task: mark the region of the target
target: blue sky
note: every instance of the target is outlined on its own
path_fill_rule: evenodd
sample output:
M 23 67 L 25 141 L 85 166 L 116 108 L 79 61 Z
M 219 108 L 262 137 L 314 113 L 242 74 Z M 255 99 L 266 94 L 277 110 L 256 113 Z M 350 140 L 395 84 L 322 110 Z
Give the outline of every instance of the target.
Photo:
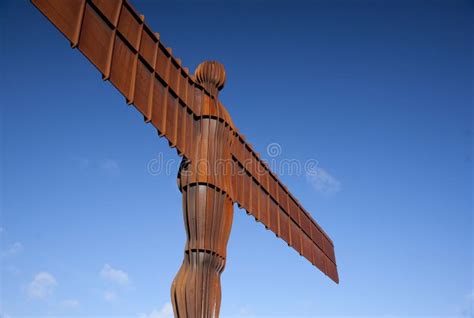
M 135 8 L 146 15 L 146 20 L 192 71 L 202 60 L 215 59 L 226 65 L 227 83 L 220 96 L 236 124 L 265 159 L 318 160 L 318 177 L 283 174 L 282 180 L 334 240 L 341 280 L 337 286 L 243 211 L 236 208 L 226 270 L 222 278 L 223 290 L 222 317 L 438 317 L 473 317 L 472 129 L 473 75 L 473 1 L 402 0 L 360 1 L 145 1 L 134 0 Z M 113 316 L 155 318 L 169 317 L 169 286 L 181 263 L 185 236 L 175 172 L 155 175 L 148 170 L 150 161 L 161 156 L 177 165 L 178 157 L 107 82 L 102 82 L 99 74 L 79 52 L 71 49 L 60 33 L 27 1 L 4 1 L 0 3 L 2 71 L 1 138 L 1 317 Z M 270 143 L 279 143 L 281 154 L 273 159 L 264 151 Z

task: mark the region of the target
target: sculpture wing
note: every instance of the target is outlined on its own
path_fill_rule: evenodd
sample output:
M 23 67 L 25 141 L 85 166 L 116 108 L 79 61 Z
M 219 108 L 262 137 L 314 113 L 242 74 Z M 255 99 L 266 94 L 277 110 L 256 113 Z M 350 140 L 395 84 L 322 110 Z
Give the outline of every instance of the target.
M 274 173 L 271 172 L 267 164 L 260 159 L 258 155 L 239 133 L 236 133 L 236 138 L 232 144 L 233 176 L 232 192 L 234 201 L 261 222 L 269 229 L 286 242 L 315 266 L 337 283 L 339 282 L 333 243 L 332 241 L 311 216 L 291 194 Z
M 160 40 L 158 34 L 152 32 L 144 20 L 127 1 L 117 0 L 32 0 L 33 4 L 60 30 L 71 43 L 71 47 L 77 47 L 102 74 L 104 80 L 109 80 L 125 97 L 128 103 L 134 105 L 144 116 L 146 121 L 151 122 L 161 136 L 166 137 L 172 147 L 176 147 L 179 154 L 192 159 L 195 145 L 190 142 L 193 138 L 195 117 L 199 115 L 202 107 L 210 104 L 211 96 L 206 90 L 194 81 L 187 69 L 182 67 L 180 61 L 173 56 L 171 50 L 166 48 Z
M 133 104 L 158 131 L 160 135 L 166 137 L 172 147 L 176 147 L 179 154 L 188 158 L 194 158 L 195 146 L 191 141 L 199 128 L 195 125 L 196 117 L 203 113 L 207 114 L 214 103 L 210 94 L 194 80 L 189 73 L 164 45 L 133 7 L 126 0 L 31 0 L 34 5 L 57 27 L 71 43 L 72 47 L 77 47 L 102 74 L 104 80 L 109 80 L 125 97 L 128 103 Z M 235 132 L 236 140 L 232 145 L 233 170 L 232 199 L 236 202 L 337 283 L 338 277 L 333 244 L 331 240 L 263 162 L 239 133 Z

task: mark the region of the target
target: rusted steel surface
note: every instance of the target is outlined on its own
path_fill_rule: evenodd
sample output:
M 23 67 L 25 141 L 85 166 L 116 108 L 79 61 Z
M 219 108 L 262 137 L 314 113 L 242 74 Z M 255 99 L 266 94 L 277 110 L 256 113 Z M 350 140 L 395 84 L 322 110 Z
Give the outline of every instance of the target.
M 184 260 L 180 270 L 173 282 L 171 293 L 173 306 L 176 317 L 217 317 L 219 313 L 221 296 L 220 276 L 224 269 L 226 260 L 226 250 L 233 218 L 233 202 L 230 195 L 232 174 L 227 169 L 231 167 L 221 166 L 219 162 L 230 161 L 230 147 L 234 139 L 233 132 L 228 124 L 217 117 L 204 114 L 199 120 L 195 121 L 194 131 L 195 139 L 191 141 L 196 144 L 196 151 L 191 159 L 184 158 L 178 175 L 179 187 L 183 195 L 183 211 L 187 237 Z M 218 68 L 224 70 L 222 66 L 209 63 L 203 63 L 196 73 L 200 75 L 204 68 Z M 224 111 L 219 104 L 211 103 L 216 107 L 209 107 L 209 111 L 216 115 Z M 201 77 L 200 82 L 205 85 L 210 83 Z M 220 75 L 223 82 L 226 76 Z
M 128 104 L 133 104 L 156 129 L 159 135 L 165 137 L 183 159 L 183 164 L 179 174 L 178 185 L 183 195 L 183 209 L 188 241 L 185 250 L 185 260 L 172 286 L 172 298 L 175 314 L 180 317 L 199 317 L 201 312 L 210 317 L 218 316 L 220 300 L 220 275 L 224 269 L 227 243 L 232 222 L 232 206 L 235 202 L 287 243 L 335 282 L 339 281 L 336 264 L 333 242 L 275 175 L 235 127 L 225 107 L 218 99 L 218 94 L 225 84 L 225 71 L 222 65 L 216 62 L 205 62 L 198 66 L 193 76 L 163 43 L 158 33 L 154 33 L 128 1 L 116 0 L 31 0 L 34 5 L 64 34 L 74 48 L 78 48 L 101 73 L 104 80 L 109 80 L 124 96 Z
M 234 193 L 233 199 L 236 203 L 277 235 L 334 281 L 339 282 L 333 242 L 310 215 L 271 171 L 268 167 L 245 141 L 241 135 L 237 134 L 231 149 L 234 167 L 230 170 L 234 173 L 233 181 Z

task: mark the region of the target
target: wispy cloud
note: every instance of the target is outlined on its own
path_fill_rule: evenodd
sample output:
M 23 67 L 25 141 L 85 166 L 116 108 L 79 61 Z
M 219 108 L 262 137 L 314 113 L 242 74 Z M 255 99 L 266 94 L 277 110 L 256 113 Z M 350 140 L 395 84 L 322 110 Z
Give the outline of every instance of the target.
M 76 165 L 80 170 L 85 171 L 93 171 L 101 173 L 110 177 L 118 177 L 121 173 L 120 165 L 118 161 L 114 159 L 109 158 L 99 159 L 94 159 L 94 160 L 86 158 L 76 158 L 72 160 L 74 160 Z
M 72 309 L 74 309 L 80 307 L 80 304 L 78 300 L 74 299 L 68 299 L 64 300 L 60 303 L 61 307 Z
M 120 167 L 119 163 L 115 160 L 111 159 L 105 159 L 101 161 L 100 166 L 101 170 L 106 174 L 113 177 L 121 175 L 120 174 Z
M 77 161 L 77 162 L 80 169 L 84 170 L 88 168 L 89 168 L 89 167 L 91 163 L 91 161 L 89 159 L 85 158 L 80 158 L 75 160 Z
M 319 167 L 315 167 L 306 172 L 306 180 L 310 183 L 314 190 L 324 195 L 330 196 L 335 194 L 341 191 L 342 186 L 340 181 L 324 169 Z
M 252 314 L 252 310 L 247 306 L 243 306 L 245 307 L 240 308 L 239 312 L 239 316 L 246 317 L 251 316 Z
M 108 287 L 104 290 L 99 293 L 102 299 L 108 302 L 113 302 L 117 300 L 122 292 L 129 291 L 134 289 L 131 283 L 131 280 L 128 274 L 124 270 L 114 268 L 108 264 L 104 264 L 102 268 L 99 273 L 99 275 L 104 281 L 108 283 Z
M 461 305 L 458 309 L 459 314 L 463 317 L 474 317 L 474 310 L 473 312 L 474 306 L 474 290 L 469 293 L 465 295 L 464 300 L 463 300 Z
M 40 272 L 34 276 L 33 280 L 28 284 L 27 289 L 27 293 L 30 298 L 38 299 L 43 300 L 49 298 L 53 293 L 58 284 L 54 276 L 49 273 L 45 272 Z
M 163 305 L 163 307 L 159 310 L 153 310 L 148 314 L 141 314 L 140 313 L 139 318 L 172 318 L 173 316 L 173 310 L 172 305 L 171 303 L 167 303 Z
M 109 264 L 105 264 L 101 270 L 100 272 L 100 276 L 105 280 L 121 286 L 126 286 L 130 284 L 130 280 L 129 276 L 125 271 L 111 267 Z
M 15 242 L 6 249 L 2 254 L 3 257 L 12 257 L 17 255 L 21 253 L 24 249 L 24 248 L 23 244 L 19 242 Z
M 109 290 L 107 290 L 102 293 L 103 299 L 109 302 L 112 302 L 116 300 L 117 299 L 117 295 L 115 291 Z

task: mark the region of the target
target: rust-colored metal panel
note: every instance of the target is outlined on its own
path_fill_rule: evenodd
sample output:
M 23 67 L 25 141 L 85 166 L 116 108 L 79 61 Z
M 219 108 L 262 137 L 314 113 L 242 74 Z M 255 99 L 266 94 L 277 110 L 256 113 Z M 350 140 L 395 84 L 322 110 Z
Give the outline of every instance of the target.
M 248 170 L 252 176 L 256 178 L 255 164 L 254 164 L 256 160 L 250 148 L 248 150 L 246 147 L 247 152 L 245 155 L 245 156 L 248 161 L 248 164 L 246 161 L 246 165 Z
M 199 145 L 202 139 L 199 139 L 199 138 L 202 134 L 202 126 L 201 121 L 197 120 L 199 118 L 195 117 L 194 118 L 193 135 L 193 139 L 195 142 L 193 146 L 193 153 L 191 153 L 191 158 L 197 158 L 200 152 Z
M 197 160 L 196 162 L 197 166 L 197 170 L 196 172 L 200 182 L 207 182 L 208 173 L 209 169 L 207 160 L 206 160 L 209 156 L 209 138 L 210 133 L 209 120 L 208 118 L 204 118 L 197 122 L 200 124 L 200 144 L 198 145 Z
M 269 197 L 268 193 L 262 191 L 261 200 L 259 201 L 260 205 L 259 207 L 260 209 L 260 219 L 263 224 L 267 227 L 268 227 L 269 223 Z
M 254 173 L 252 171 L 253 161 L 253 157 L 250 150 L 251 150 L 249 146 L 246 144 L 244 144 L 243 151 L 244 166 L 250 173 Z
M 241 192 L 238 189 L 239 184 L 238 181 L 238 163 L 237 163 L 233 160 L 232 159 L 231 166 L 231 185 L 232 189 L 231 192 L 232 193 L 231 197 L 233 198 L 237 198 L 239 192 Z
M 288 197 L 286 192 L 282 186 L 280 185 L 278 189 L 278 198 L 280 206 L 287 212 L 288 212 Z
M 295 201 L 291 198 L 290 197 L 288 201 L 289 206 L 289 210 L 288 212 L 291 217 L 296 220 L 298 220 L 299 219 L 300 209 Z
M 150 31 L 146 28 L 144 28 L 144 29 L 141 36 L 139 53 L 150 67 L 153 69 L 155 65 L 158 46 L 157 41 L 156 43 L 155 38 Z
M 337 270 L 335 265 L 332 261 L 327 258 L 324 259 L 324 261 L 326 270 L 325 274 L 336 282 L 338 282 L 338 279 Z
M 196 85 L 194 85 L 194 96 L 193 106 L 193 110 L 195 113 L 200 115 L 201 113 L 201 107 L 202 103 L 203 95 L 204 94 L 202 89 Z
M 302 233 L 300 229 L 296 223 L 292 221 L 290 221 L 291 240 L 290 243 L 293 248 L 300 254 L 302 254 L 302 250 L 301 237 Z
M 273 177 L 273 175 L 270 175 L 269 178 L 269 192 L 272 197 L 276 200 L 278 199 L 277 190 L 277 182 Z
M 242 143 L 239 141 L 241 140 L 237 138 L 233 141 L 232 146 L 232 154 L 236 160 L 240 163 L 243 162 L 242 157 Z
M 82 18 L 83 10 L 86 0 L 71 0 L 67 1 L 61 0 L 32 0 L 32 3 L 56 26 L 66 37 L 70 42 L 74 42 L 79 34 L 80 22 Z
M 238 202 L 241 207 L 243 208 L 242 204 L 244 203 L 245 193 L 245 181 L 246 173 L 243 167 L 239 165 L 238 164 L 237 172 L 236 176 L 237 182 L 234 193 L 236 198 L 238 198 Z
M 303 256 L 310 262 L 312 262 L 313 256 L 313 244 L 311 240 L 307 235 L 303 234 L 302 236 L 303 250 Z
M 131 100 L 133 92 L 131 91 L 132 85 L 132 78 L 135 66 L 136 61 L 134 53 L 130 49 L 118 36 L 115 40 L 112 61 L 112 66 L 110 72 L 110 80 L 119 91 L 125 96 L 127 100 Z
M 84 18 L 82 25 L 82 29 L 80 33 L 79 44 L 79 48 L 84 55 L 95 65 L 102 74 L 104 74 L 108 72 L 114 37 L 113 30 L 104 22 L 91 6 L 87 4 L 85 9 Z
M 300 218 L 300 228 L 309 236 L 311 236 L 311 223 L 312 223 L 306 213 L 304 213 L 301 209 Z
M 186 106 L 179 102 L 177 108 L 177 122 L 176 127 L 177 131 L 177 135 L 176 139 L 177 139 L 176 147 L 178 151 L 179 154 L 183 154 L 185 153 L 186 135 Z
M 207 194 L 206 187 L 202 185 L 196 185 L 197 191 L 197 199 L 196 206 L 197 214 L 195 220 L 197 229 L 196 232 L 197 235 L 196 242 L 197 245 L 191 249 L 206 249 L 211 247 L 206 245 L 206 236 L 208 236 L 205 230 L 206 218 L 206 213 L 209 209 L 206 209 L 207 199 Z
M 313 242 L 321 249 L 322 249 L 322 239 L 323 235 L 317 226 L 313 224 L 311 228 L 311 237 Z
M 209 126 L 209 130 L 208 151 L 208 157 L 205 159 L 210 158 L 215 158 L 220 157 L 217 155 L 217 151 L 216 147 L 218 146 L 216 142 L 213 141 L 219 140 L 221 136 L 218 135 L 218 128 L 220 125 L 214 120 L 208 119 L 207 121 Z M 207 182 L 213 185 L 218 186 L 220 185 L 216 182 L 215 169 L 218 167 L 212 167 L 208 164 Z
M 185 119 L 185 153 L 185 157 L 188 159 L 192 159 L 192 152 L 193 154 L 192 148 L 194 144 L 193 131 L 194 121 L 193 116 L 191 112 L 188 108 L 186 108 Z
M 332 243 L 325 237 L 323 235 L 323 250 L 324 252 L 332 262 L 335 262 L 335 258 L 334 256 Z
M 278 237 L 279 235 L 279 215 L 280 215 L 278 206 L 275 201 L 271 199 L 270 201 L 269 218 L 270 221 L 268 226 L 270 230 L 274 232 Z
M 281 209 L 280 208 L 278 212 L 279 214 L 279 219 L 280 223 L 279 230 L 279 235 L 286 243 L 290 242 L 290 222 L 291 222 L 288 216 Z
M 161 43 L 158 47 L 157 51 L 157 55 L 155 69 L 157 73 L 165 83 L 168 79 L 168 70 L 170 63 L 170 59 L 168 51 L 164 47 Z
M 209 110 L 207 114 L 205 114 L 211 117 L 220 118 L 219 106 L 215 100 L 206 94 L 206 102 L 207 102 L 209 106 Z M 202 115 L 205 115 L 203 112 Z
M 262 174 L 260 170 L 260 162 L 259 155 L 255 153 L 253 154 L 252 167 L 253 175 L 257 180 L 260 183 L 258 184 L 263 184 L 262 179 Z
M 177 113 L 178 101 L 176 97 L 172 94 L 168 93 L 167 95 L 166 116 L 166 122 L 165 126 L 166 132 L 166 136 L 171 146 L 175 148 L 177 140 Z
M 187 105 L 192 112 L 196 114 L 198 114 L 199 113 L 195 111 L 194 102 L 194 85 L 192 81 L 192 78 L 188 77 L 187 79 L 186 90 L 186 99 L 185 101 Z
M 167 94 L 168 94 L 166 88 L 160 79 L 155 78 L 154 81 L 153 90 L 152 113 L 152 123 L 157 129 L 160 135 L 164 135 L 165 133 L 166 112 Z
M 210 114 L 210 103 L 209 98 L 204 92 L 201 96 L 200 107 L 201 105 L 200 115 L 208 117 Z
M 268 192 L 269 192 L 269 173 L 267 173 L 267 169 L 266 165 L 263 164 L 263 162 L 260 162 L 259 173 L 262 187 Z
M 251 185 L 251 210 L 254 215 L 258 220 L 260 219 L 259 212 L 259 196 L 261 191 L 257 182 L 253 179 L 252 178 Z
M 121 8 L 122 8 L 122 1 L 120 0 L 92 0 L 93 5 L 97 7 L 99 11 L 103 14 L 110 24 L 111 24 L 115 27 L 116 27 Z M 66 1 L 62 0 L 60 0 L 64 2 Z
M 136 13 L 131 10 L 129 6 L 125 5 L 124 6 L 121 11 L 118 26 L 118 30 L 127 42 L 137 51 L 141 34 L 140 33 L 141 27 L 141 23 L 140 19 L 136 14 Z
M 154 75 L 152 71 L 147 67 L 141 59 L 137 63 L 136 79 L 134 95 L 134 103 L 137 109 L 148 119 L 150 115 L 149 112 L 150 99 L 152 98 L 153 86 Z
M 201 218 L 204 222 L 204 228 L 203 233 L 210 232 L 209 235 L 205 235 L 204 240 L 204 244 L 203 246 L 207 247 L 211 250 L 215 250 L 218 248 L 215 244 L 216 233 L 219 228 L 218 224 L 214 224 L 219 221 L 215 215 L 213 215 L 215 211 L 214 210 L 215 198 L 218 202 L 219 198 L 216 197 L 216 191 L 207 191 L 207 198 L 205 202 L 203 202 L 203 206 L 206 207 L 204 212 L 206 217 Z
M 182 68 L 180 73 L 179 80 L 179 90 L 178 95 L 181 100 L 186 104 L 187 100 L 188 80 L 188 76 L 184 70 Z
M 170 87 L 177 96 L 178 94 L 178 90 L 179 76 L 180 70 L 179 65 L 175 62 L 177 61 L 172 60 L 169 71 L 169 77 L 168 79 Z
M 325 259 L 327 259 L 327 258 L 320 248 L 316 247 L 313 249 L 314 253 L 314 265 L 319 268 L 322 272 L 326 273 L 327 272 L 326 270 Z
M 244 182 L 243 189 L 242 188 L 243 192 L 242 206 L 248 211 L 250 211 L 251 197 L 251 178 L 250 174 L 246 171 L 244 175 L 243 182 Z

